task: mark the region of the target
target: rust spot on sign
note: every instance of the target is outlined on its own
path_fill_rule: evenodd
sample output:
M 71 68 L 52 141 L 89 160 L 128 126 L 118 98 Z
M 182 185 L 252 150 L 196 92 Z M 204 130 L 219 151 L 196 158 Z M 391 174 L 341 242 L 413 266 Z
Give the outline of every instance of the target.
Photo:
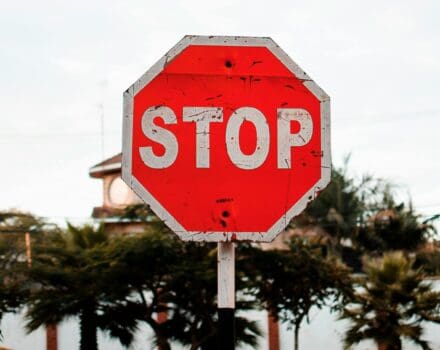
M 231 198 L 220 198 L 216 200 L 216 203 L 220 203 L 231 202 L 234 200 Z
M 317 157 L 323 157 L 323 151 L 319 151 L 313 150 L 311 152 L 312 156 Z
M 213 213 L 213 220 L 218 223 L 222 229 L 230 228 L 233 224 L 234 220 L 234 211 L 232 206 L 233 198 L 225 197 L 223 198 L 218 198 L 216 201 L 216 207 Z

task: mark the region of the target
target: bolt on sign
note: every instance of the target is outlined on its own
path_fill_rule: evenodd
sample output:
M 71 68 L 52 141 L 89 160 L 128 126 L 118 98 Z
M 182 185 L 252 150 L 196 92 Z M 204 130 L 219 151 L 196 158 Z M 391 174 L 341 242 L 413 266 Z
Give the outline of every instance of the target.
M 272 39 L 256 37 L 186 36 L 124 92 L 123 159 L 122 178 L 182 240 L 197 241 L 270 241 L 285 228 L 291 219 L 302 211 L 330 181 L 331 164 L 330 147 L 330 98 Z

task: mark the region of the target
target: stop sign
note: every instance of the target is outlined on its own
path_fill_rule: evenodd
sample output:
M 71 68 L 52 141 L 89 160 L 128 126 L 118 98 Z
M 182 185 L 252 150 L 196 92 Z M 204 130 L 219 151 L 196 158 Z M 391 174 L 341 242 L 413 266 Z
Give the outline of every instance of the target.
M 181 239 L 199 241 L 270 241 L 330 182 L 330 100 L 327 94 L 269 38 L 201 36 L 186 36 L 164 56 L 124 93 L 123 158 L 122 176 L 125 181 Z

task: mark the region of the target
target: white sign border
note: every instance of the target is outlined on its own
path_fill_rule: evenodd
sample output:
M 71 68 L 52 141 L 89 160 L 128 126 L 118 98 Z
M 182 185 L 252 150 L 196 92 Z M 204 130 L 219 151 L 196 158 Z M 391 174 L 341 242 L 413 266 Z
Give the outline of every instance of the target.
M 301 213 L 312 200 L 330 183 L 331 173 L 330 122 L 330 98 L 292 59 L 269 37 L 215 36 L 185 36 L 185 37 L 181 40 L 132 85 L 124 92 L 123 117 L 122 170 L 122 178 L 135 193 L 150 206 L 153 211 L 163 220 L 168 227 L 176 233 L 181 240 L 188 241 L 225 242 L 232 241 L 247 241 L 270 242 L 288 225 L 291 219 Z M 266 232 L 209 232 L 187 231 L 132 174 L 132 157 L 133 101 L 134 96 L 159 74 L 167 65 L 189 45 L 236 46 L 266 47 L 309 89 L 320 102 L 321 122 L 321 149 L 322 153 L 321 166 L 321 179 Z

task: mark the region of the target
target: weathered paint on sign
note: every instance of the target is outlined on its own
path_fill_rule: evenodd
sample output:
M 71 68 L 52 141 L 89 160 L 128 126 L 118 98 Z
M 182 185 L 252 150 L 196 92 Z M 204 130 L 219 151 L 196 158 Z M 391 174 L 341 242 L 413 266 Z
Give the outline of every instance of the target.
M 330 181 L 330 124 L 329 97 L 269 38 L 186 36 L 124 93 L 123 180 L 184 240 L 217 241 L 245 240 L 258 241 L 271 241 Z

